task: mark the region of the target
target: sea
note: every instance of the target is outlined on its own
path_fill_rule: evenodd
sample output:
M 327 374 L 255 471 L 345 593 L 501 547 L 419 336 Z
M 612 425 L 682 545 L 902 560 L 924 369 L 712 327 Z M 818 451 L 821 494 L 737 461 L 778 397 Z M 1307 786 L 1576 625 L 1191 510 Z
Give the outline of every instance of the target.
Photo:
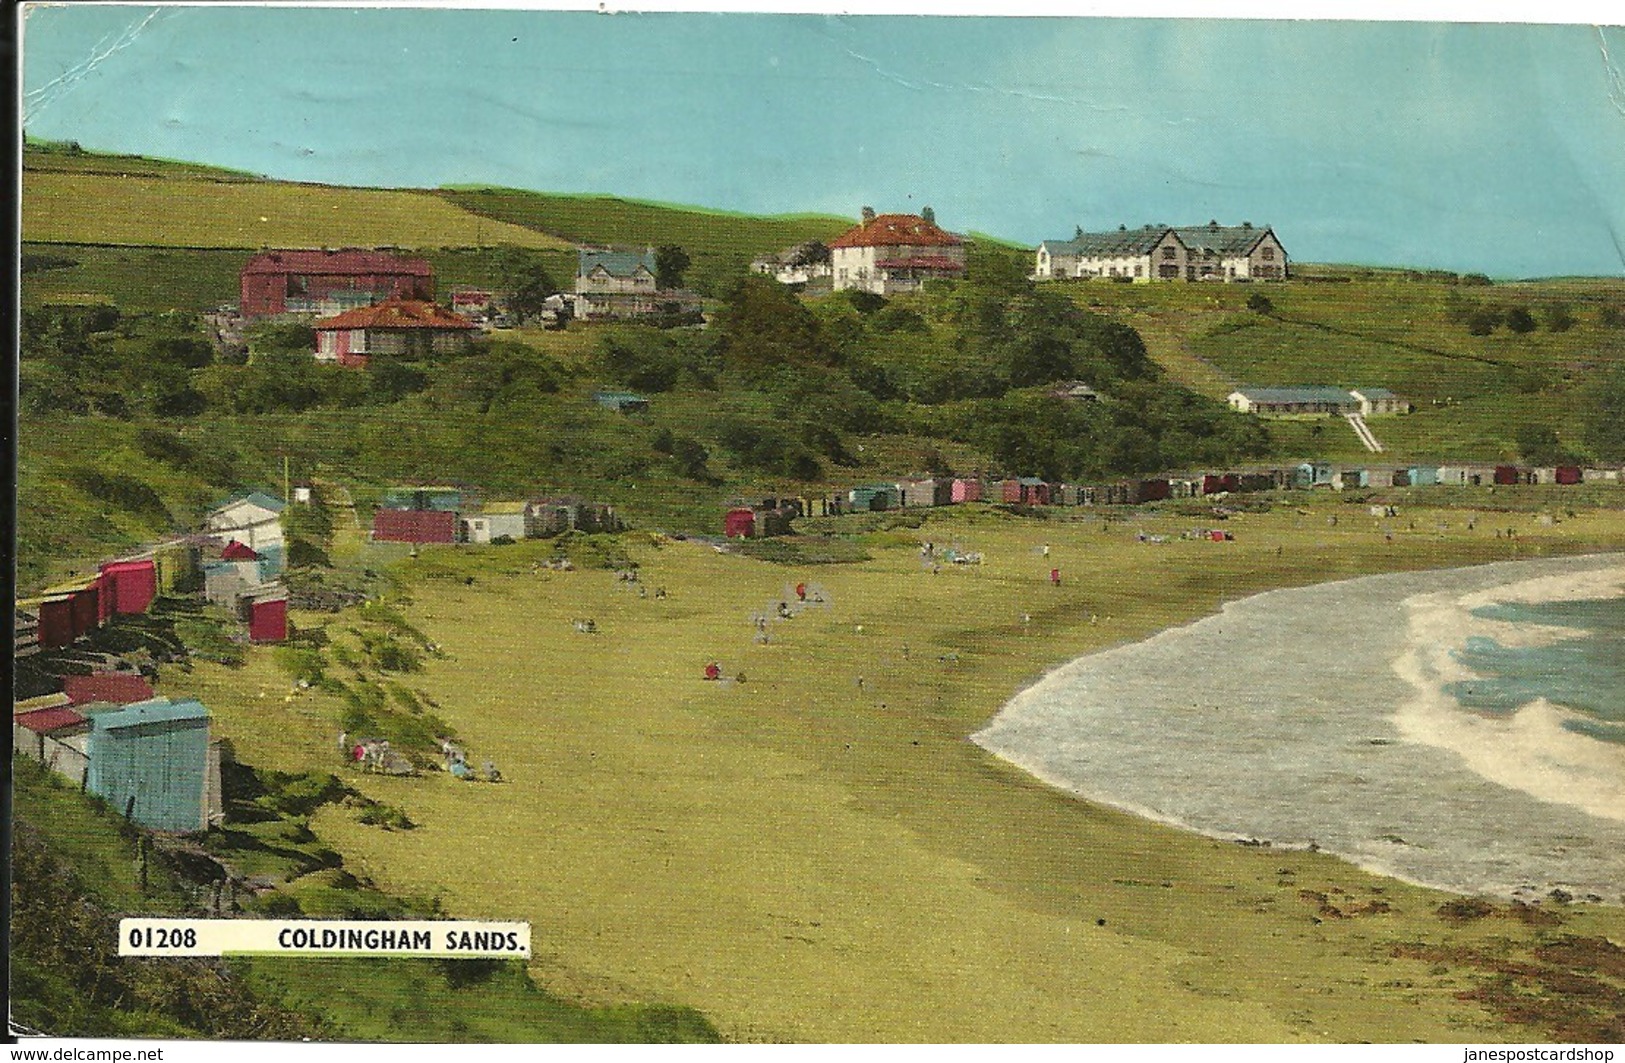
M 1319 848 L 1378 873 L 1454 892 L 1531 900 L 1561 892 L 1578 901 L 1625 904 L 1625 555 L 1595 555 L 1375 576 L 1265 593 L 1228 604 L 1216 615 L 1063 665 L 1014 697 L 973 741 L 1046 782 L 1084 798 L 1204 835 L 1284 848 Z

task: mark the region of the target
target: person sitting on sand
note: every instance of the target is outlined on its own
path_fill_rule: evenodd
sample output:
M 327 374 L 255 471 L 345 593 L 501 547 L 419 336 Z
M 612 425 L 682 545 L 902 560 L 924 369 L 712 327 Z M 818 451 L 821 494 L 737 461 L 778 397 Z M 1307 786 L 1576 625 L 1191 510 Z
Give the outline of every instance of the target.
M 707 664 L 704 671 L 704 678 L 708 681 L 715 681 L 720 679 L 721 673 L 720 667 L 715 661 Z
M 781 601 L 778 605 L 777 611 L 778 615 L 781 619 L 790 619 L 792 615 L 788 603 Z

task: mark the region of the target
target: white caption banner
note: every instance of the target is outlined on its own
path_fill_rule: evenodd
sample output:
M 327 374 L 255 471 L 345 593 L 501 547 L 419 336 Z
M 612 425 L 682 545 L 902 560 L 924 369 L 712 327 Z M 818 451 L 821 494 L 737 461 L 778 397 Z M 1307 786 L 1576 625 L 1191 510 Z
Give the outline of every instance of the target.
M 121 956 L 350 955 L 458 958 L 528 958 L 530 954 L 530 924 L 526 922 L 501 922 L 458 920 L 351 920 L 126 918 L 120 920 L 118 950 Z

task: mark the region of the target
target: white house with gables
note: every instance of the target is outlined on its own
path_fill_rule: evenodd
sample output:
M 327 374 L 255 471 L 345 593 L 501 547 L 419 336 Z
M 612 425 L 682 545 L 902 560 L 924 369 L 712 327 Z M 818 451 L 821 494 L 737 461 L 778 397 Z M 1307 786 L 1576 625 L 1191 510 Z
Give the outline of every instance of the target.
M 655 253 L 652 248 L 639 252 L 579 249 L 575 289 L 574 310 L 577 317 L 588 319 L 627 318 L 672 311 L 683 313 L 699 310 L 700 300 L 697 294 L 683 289 L 662 289 L 658 286 Z
M 917 290 L 926 280 L 961 277 L 965 272 L 966 253 L 963 239 L 936 226 L 933 209 L 925 206 L 920 215 L 902 214 L 877 215 L 871 207 L 862 207 L 862 222 L 830 243 L 833 290 L 858 289 L 885 296 Z
M 1288 259 L 1284 248 L 1269 226 L 1259 229 L 1246 222 L 1239 226 L 1221 226 L 1214 220 L 1207 225 L 1178 227 L 1150 225 L 1135 229 L 1088 233 L 1078 227 L 1072 239 L 1046 240 L 1036 250 L 1035 279 L 1118 278 L 1132 282 L 1213 280 L 1222 281 L 1283 280 L 1288 276 Z

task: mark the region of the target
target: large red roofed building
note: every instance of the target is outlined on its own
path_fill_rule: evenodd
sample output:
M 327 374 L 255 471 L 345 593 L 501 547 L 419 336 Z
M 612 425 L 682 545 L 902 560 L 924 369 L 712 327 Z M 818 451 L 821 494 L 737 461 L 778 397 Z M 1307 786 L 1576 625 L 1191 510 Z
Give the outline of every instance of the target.
M 379 302 L 390 297 L 428 300 L 434 297 L 433 271 L 426 259 L 401 257 L 385 251 L 353 249 L 271 250 L 252 255 L 240 274 L 240 312 L 248 319 L 285 314 L 309 314 L 328 315 Z
M 926 280 L 961 277 L 965 269 L 965 248 L 963 239 L 936 226 L 933 210 L 926 206 L 920 215 L 904 214 L 876 215 L 872 208 L 863 207 L 862 222 L 830 243 L 834 290 L 858 289 L 886 296 L 915 290 Z
M 478 326 L 466 318 L 426 301 L 391 299 L 374 305 L 360 308 L 314 322 L 312 326 L 316 339 L 316 360 L 354 367 L 365 367 L 372 355 L 380 354 L 405 358 L 420 358 L 435 354 L 455 353 L 466 348 Z

